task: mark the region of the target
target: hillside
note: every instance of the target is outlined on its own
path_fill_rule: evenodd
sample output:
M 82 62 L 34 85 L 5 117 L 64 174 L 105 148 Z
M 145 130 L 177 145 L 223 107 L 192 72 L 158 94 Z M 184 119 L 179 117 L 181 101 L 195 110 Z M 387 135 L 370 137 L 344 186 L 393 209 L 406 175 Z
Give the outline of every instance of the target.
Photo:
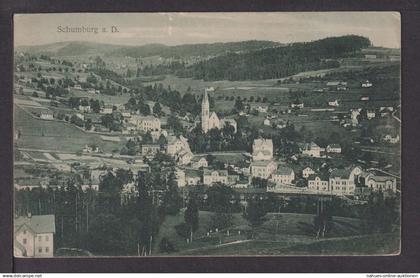
M 157 56 L 168 58 L 183 58 L 197 56 L 203 57 L 223 55 L 227 52 L 240 52 L 253 51 L 266 48 L 282 46 L 282 44 L 270 41 L 258 41 L 253 41 L 232 42 L 224 43 L 198 44 L 189 44 L 170 46 L 159 44 L 150 44 L 138 46 L 128 46 L 107 44 L 103 44 L 88 42 L 63 42 L 37 46 L 21 46 L 16 48 L 16 50 L 33 54 L 45 54 L 53 56 L 68 56 L 91 55 L 101 55 L 115 57 L 122 57 L 126 56 L 135 58 Z
M 255 80 L 279 78 L 292 75 L 303 71 L 316 70 L 339 67 L 338 58 L 351 57 L 358 55 L 361 49 L 370 46 L 371 42 L 367 37 L 351 36 L 333 37 L 311 42 L 301 43 L 295 43 L 282 47 L 267 48 L 244 53 L 230 53 L 207 60 L 198 63 L 184 68 L 178 68 L 176 74 L 181 77 L 190 77 L 198 79 L 211 80 Z

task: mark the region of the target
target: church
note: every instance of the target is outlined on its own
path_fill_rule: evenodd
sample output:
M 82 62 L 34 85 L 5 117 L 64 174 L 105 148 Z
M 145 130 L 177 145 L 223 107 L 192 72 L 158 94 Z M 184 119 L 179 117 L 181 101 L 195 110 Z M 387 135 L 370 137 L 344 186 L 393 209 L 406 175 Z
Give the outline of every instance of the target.
M 215 112 L 210 113 L 210 106 L 208 97 L 207 93 L 207 89 L 205 89 L 204 95 L 202 100 L 201 109 L 201 125 L 203 133 L 207 133 L 210 130 L 214 128 L 221 129 L 226 125 L 231 125 L 234 129 L 235 134 L 237 130 L 237 124 L 235 120 L 234 119 L 220 118 L 219 118 Z

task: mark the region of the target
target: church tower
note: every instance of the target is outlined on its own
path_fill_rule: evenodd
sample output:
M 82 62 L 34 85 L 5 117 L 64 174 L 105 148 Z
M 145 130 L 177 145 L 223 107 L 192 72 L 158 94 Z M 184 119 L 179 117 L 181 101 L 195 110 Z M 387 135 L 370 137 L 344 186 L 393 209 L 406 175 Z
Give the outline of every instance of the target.
M 207 94 L 207 90 L 205 89 L 204 95 L 202 100 L 201 109 L 201 119 L 202 131 L 205 133 L 207 133 L 209 129 L 209 102 Z

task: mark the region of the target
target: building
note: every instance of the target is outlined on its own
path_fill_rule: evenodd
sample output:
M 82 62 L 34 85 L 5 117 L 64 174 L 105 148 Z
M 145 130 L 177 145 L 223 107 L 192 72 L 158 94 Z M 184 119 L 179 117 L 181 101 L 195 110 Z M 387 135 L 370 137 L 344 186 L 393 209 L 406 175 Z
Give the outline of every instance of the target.
M 329 100 L 328 105 L 334 107 L 338 107 L 339 105 L 338 100 L 333 100 L 335 101 L 330 101 Z
M 292 168 L 288 167 L 280 166 L 272 175 L 270 180 L 275 183 L 278 184 L 291 185 L 295 179 L 295 174 Z
M 193 155 L 189 146 L 188 140 L 184 137 L 182 136 L 178 137 L 172 135 L 168 135 L 166 139 L 167 139 L 166 153 L 171 156 L 174 157 L 178 164 L 183 165 L 190 164 L 192 157 L 193 159 Z
M 267 139 L 262 138 L 258 139 L 255 139 L 252 147 L 253 151 L 252 156 L 254 161 L 265 160 L 271 160 L 273 157 L 273 143 L 271 139 Z
M 215 183 L 229 184 L 228 183 L 228 171 L 226 170 L 216 170 L 204 169 L 203 174 L 203 184 L 207 185 L 211 185 Z
M 316 143 L 312 142 L 311 143 L 307 143 L 301 144 L 301 150 L 302 154 L 308 156 L 313 157 L 317 157 L 317 158 L 321 157 L 321 149 Z
M 329 178 L 327 175 L 317 174 L 311 174 L 308 178 L 308 190 L 315 191 L 329 192 Z
M 302 172 L 302 176 L 303 178 L 307 178 L 311 175 L 315 174 L 315 172 L 312 168 L 308 167 L 307 167 L 303 169 Z
M 396 135 L 394 138 L 392 135 L 388 134 L 384 136 L 384 141 L 392 144 L 396 144 L 398 143 L 400 139 L 399 135 Z
M 230 125 L 234 127 L 234 132 L 238 131 L 237 130 L 237 124 L 235 120 L 233 119 L 219 119 L 219 118 L 215 112 L 210 113 L 209 101 L 208 99 L 207 90 L 206 88 L 204 94 L 203 99 L 201 105 L 201 127 L 203 132 L 206 133 L 210 130 L 214 128 L 221 129 L 226 125 Z
M 271 124 L 270 119 L 267 118 L 263 120 L 265 121 L 263 122 L 265 126 L 271 126 Z
M 143 156 L 150 157 L 154 157 L 160 150 L 160 145 L 158 144 L 143 144 L 141 148 L 141 152 Z
M 103 114 L 112 114 L 113 112 L 113 105 L 111 104 L 107 104 L 101 109 L 100 113 Z
M 53 257 L 54 253 L 55 215 L 35 215 L 33 216 L 29 215 L 27 216 L 21 216 L 14 219 L 14 255 L 17 257 Z
M 372 84 L 369 80 L 365 80 L 367 81 L 364 81 L 361 83 L 361 87 L 364 88 L 369 88 L 373 86 L 373 82 Z
M 362 109 L 352 109 L 351 111 L 350 109 L 351 116 L 350 114 L 351 122 L 352 126 L 357 126 L 358 124 L 358 118 L 360 114 L 361 110 Z
M 185 172 L 185 176 L 186 184 L 191 186 L 200 184 L 202 178 L 202 174 L 201 171 L 193 169 L 186 169 Z
M 291 109 L 292 108 L 297 108 L 301 109 L 304 108 L 304 103 L 300 101 L 297 100 L 293 102 L 290 104 Z
M 375 118 L 376 114 L 375 110 L 368 110 L 367 109 L 366 114 L 368 120 Z
M 277 169 L 277 165 L 276 163 L 272 161 L 263 160 L 261 161 L 253 161 L 250 166 L 251 170 L 251 176 L 253 177 L 257 177 L 265 179 L 268 179 Z
M 205 157 L 201 156 L 194 156 L 191 161 L 192 167 L 192 168 L 196 169 L 203 168 L 207 168 L 208 166 L 208 162 Z
M 160 119 L 152 116 L 143 116 L 133 115 L 129 121 L 129 122 L 136 125 L 138 130 L 140 130 L 144 132 L 160 132 L 161 128 L 161 124 Z
M 370 174 L 365 178 L 365 185 L 373 191 L 386 191 L 390 190 L 394 192 L 398 191 L 397 190 L 396 178 L 395 177 L 387 176 L 381 176 Z
M 78 109 L 80 112 L 89 113 L 91 112 L 91 106 L 89 105 L 84 105 L 80 104 L 78 108 Z
M 326 151 L 329 153 L 341 153 L 342 150 L 340 145 L 338 144 L 331 144 L 326 147 Z
M 343 195 L 353 195 L 355 191 L 355 182 L 362 171 L 358 166 L 353 168 L 341 169 L 333 169 L 330 174 L 329 181 L 330 192 L 334 194 Z
M 53 118 L 53 113 L 50 111 L 42 111 L 40 114 L 40 118 L 42 119 L 49 120 L 53 120 L 54 116 Z

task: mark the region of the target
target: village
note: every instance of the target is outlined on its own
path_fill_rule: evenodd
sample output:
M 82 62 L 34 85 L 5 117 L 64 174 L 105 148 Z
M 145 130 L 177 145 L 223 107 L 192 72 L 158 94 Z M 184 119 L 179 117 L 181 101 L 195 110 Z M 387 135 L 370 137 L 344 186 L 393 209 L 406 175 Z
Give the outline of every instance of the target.
M 174 202 L 179 210 L 190 209 L 192 196 L 201 202 L 203 207 L 211 206 L 209 188 L 227 187 L 230 193 L 227 203 L 239 211 L 246 210 L 252 198 L 266 199 L 270 197 L 291 203 L 295 198 L 313 198 L 314 212 L 319 209 L 323 200 L 339 200 L 350 207 L 367 205 L 372 192 L 394 197 L 401 193 L 399 156 L 400 136 L 400 105 L 386 93 L 378 97 L 383 77 L 374 79 L 378 68 L 379 74 L 400 62 L 395 54 L 382 56 L 368 52 L 360 59 L 372 66 L 368 78 L 349 79 L 345 74 L 319 71 L 302 77 L 298 75 L 273 81 L 270 88 L 237 84 L 203 83 L 180 93 L 174 85 L 167 88 L 157 81 L 138 90 L 129 80 L 134 69 L 121 63 L 117 68 L 127 73 L 125 79 L 107 67 L 109 61 L 101 57 L 73 60 L 16 52 L 15 90 L 14 94 L 15 128 L 14 138 L 15 144 L 14 178 L 15 196 L 21 201 L 15 205 L 19 217 L 15 222 L 15 253 L 20 256 L 49 257 L 57 253 L 53 238 L 57 232 L 62 238 L 66 228 L 75 226 L 73 236 L 90 229 L 89 216 L 92 197 L 75 197 L 75 217 L 67 222 L 68 214 L 55 215 L 50 197 L 43 199 L 42 194 L 65 194 L 76 190 L 87 196 L 109 196 L 108 206 L 126 207 L 144 194 L 140 185 L 152 184 L 146 191 L 154 206 L 164 207 L 166 202 Z M 81 252 L 80 240 L 60 239 L 59 245 L 65 254 Z M 232 220 L 211 229 L 211 232 L 222 230 L 230 234 Z M 135 247 L 137 254 L 152 254 L 157 247 L 140 249 Z M 188 235 L 184 239 L 189 244 L 193 241 L 193 227 Z M 281 97 L 271 97 L 276 88 L 283 93 Z M 274 205 L 274 212 L 280 212 L 282 206 Z M 170 248 L 161 247 L 159 252 L 169 252 Z M 204 235 L 210 236 L 210 230 L 205 230 Z M 32 238 L 25 236 L 29 232 Z

